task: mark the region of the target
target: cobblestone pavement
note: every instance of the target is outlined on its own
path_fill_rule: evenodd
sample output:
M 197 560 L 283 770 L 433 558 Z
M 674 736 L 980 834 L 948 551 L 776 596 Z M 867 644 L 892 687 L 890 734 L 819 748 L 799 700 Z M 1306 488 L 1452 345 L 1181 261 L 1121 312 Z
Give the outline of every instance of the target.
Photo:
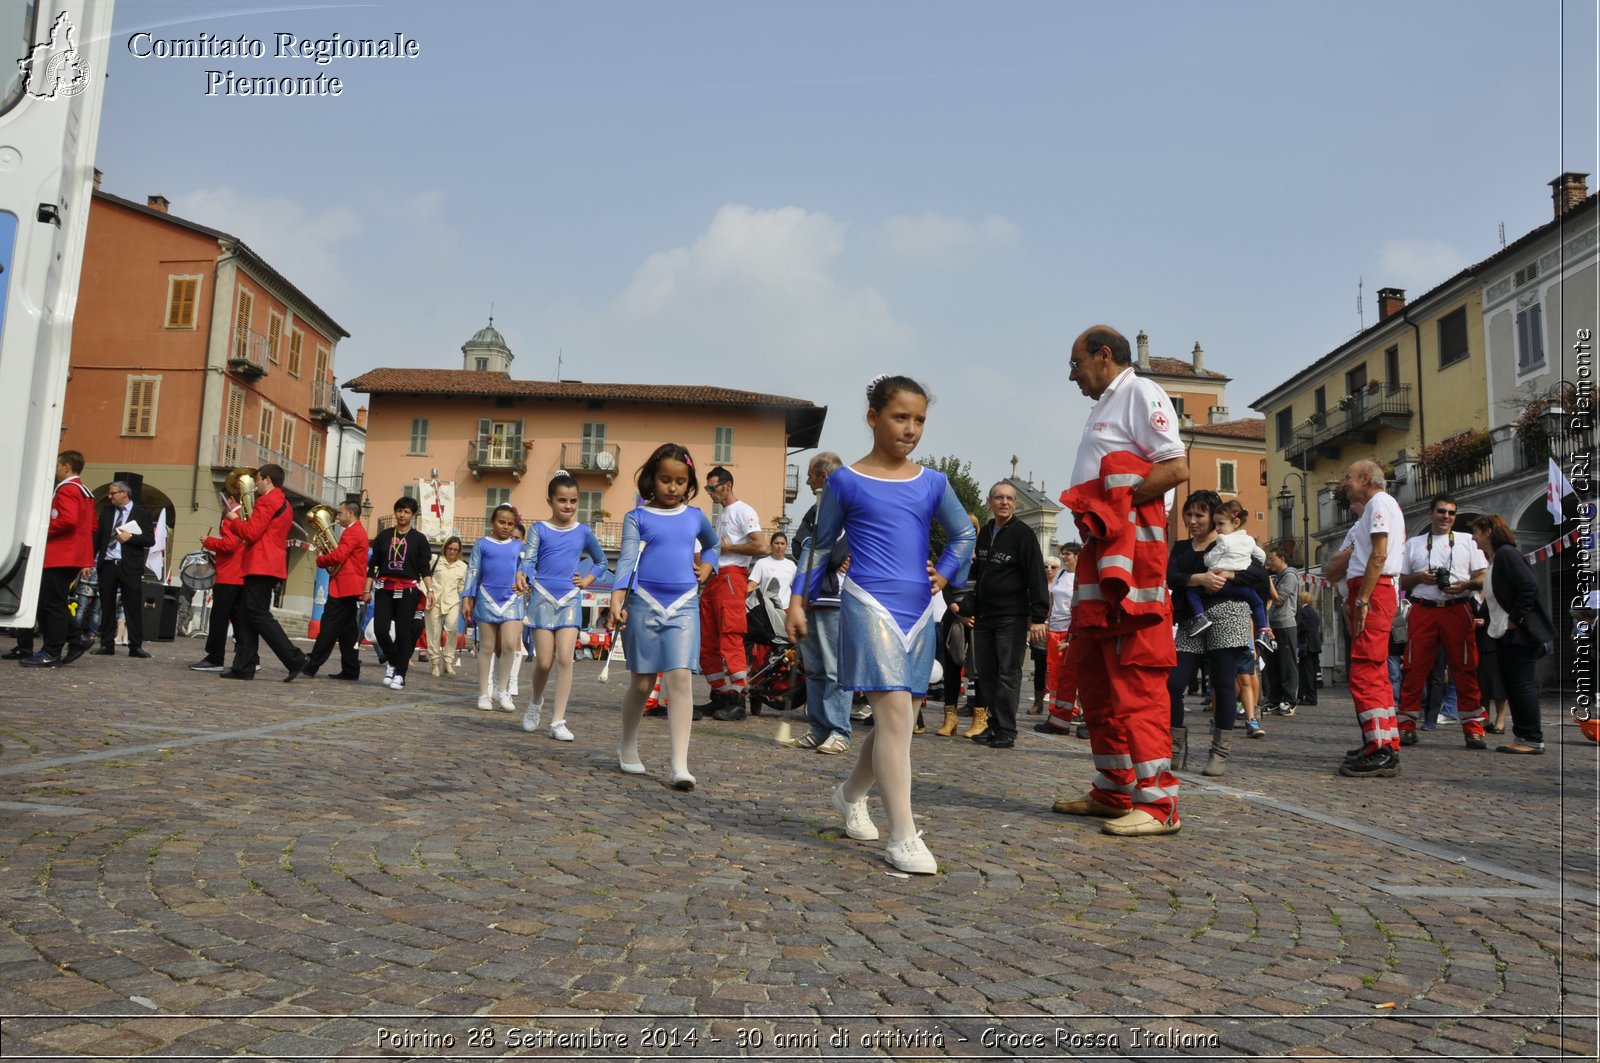
M 0 883 L 5 911 L 0 956 L 0 1057 L 11 1058 L 693 1058 L 1138 1058 L 1152 1055 L 1591 1059 L 1596 1053 L 1596 749 L 1547 704 L 1548 756 L 1516 757 L 1467 750 L 1446 724 L 1405 753 L 1401 778 L 1353 781 L 1332 771 L 1357 730 L 1341 691 L 1292 718 L 1268 718 L 1266 739 L 1235 738 L 1232 771 L 1216 782 L 1186 772 L 1180 835 L 1121 841 L 1048 809 L 1058 794 L 1081 795 L 1093 774 L 1085 741 L 1024 732 L 1015 750 L 993 751 L 929 733 L 914 740 L 915 803 L 941 873 L 912 879 L 891 872 L 877 844 L 846 839 L 826 795 L 850 762 L 778 745 L 781 715 L 695 725 L 692 794 L 665 786 L 665 722 L 645 721 L 646 777 L 620 774 L 615 755 L 620 683 L 597 684 L 597 664 L 580 663 L 568 744 L 521 732 L 516 716 L 475 710 L 471 679 L 414 677 L 403 695 L 381 687 L 369 651 L 363 683 L 281 682 L 275 664 L 249 685 L 185 671 L 199 644 L 154 643 L 152 661 L 89 657 L 55 674 L 6 666 L 0 710 Z

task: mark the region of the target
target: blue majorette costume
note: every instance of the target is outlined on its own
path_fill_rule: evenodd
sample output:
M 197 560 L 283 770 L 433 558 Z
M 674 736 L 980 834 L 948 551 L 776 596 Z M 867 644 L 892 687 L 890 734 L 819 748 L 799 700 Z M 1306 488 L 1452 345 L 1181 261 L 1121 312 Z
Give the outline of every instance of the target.
M 588 574 L 601 579 L 607 568 L 607 557 L 589 525 L 575 524 L 567 528 L 559 528 L 546 521 L 539 521 L 530 526 L 521 555 L 521 568 L 530 586 L 532 599 L 527 618 L 529 628 L 551 630 L 582 627 L 581 591 L 572 581 L 573 575 Z M 585 571 L 580 568 L 579 561 L 586 555 L 594 564 Z
M 474 598 L 473 621 L 494 624 L 525 619 L 526 599 L 515 592 L 515 582 L 522 545 L 517 539 L 498 540 L 485 536 L 475 542 L 470 558 L 462 598 Z
M 971 522 L 943 473 L 922 467 L 912 479 L 894 480 L 869 476 L 845 466 L 832 473 L 818 502 L 816 533 L 800 561 L 800 579 L 808 601 L 816 597 L 834 543 L 843 531 L 850 542 L 850 566 L 841 585 L 839 686 L 858 691 L 905 690 L 918 697 L 926 694 L 936 648 L 938 621 L 944 610 L 944 596 L 932 593 L 927 567 L 928 530 L 936 519 L 948 537 L 935 569 L 953 586 L 964 586 L 977 536 Z
M 681 505 L 669 510 L 638 506 L 624 517 L 620 555 L 614 586 L 628 589 L 627 620 L 622 633 L 623 649 L 630 671 L 638 675 L 679 669 L 697 670 L 699 647 L 698 583 L 693 565 L 696 545 L 700 548 L 700 562 L 716 565 L 720 539 L 702 510 Z

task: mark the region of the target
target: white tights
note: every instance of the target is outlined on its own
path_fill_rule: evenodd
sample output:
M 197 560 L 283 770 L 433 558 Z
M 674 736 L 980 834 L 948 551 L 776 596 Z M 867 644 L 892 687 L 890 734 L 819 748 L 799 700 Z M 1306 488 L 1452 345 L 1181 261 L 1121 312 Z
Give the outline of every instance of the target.
M 671 746 L 671 770 L 675 775 L 688 773 L 688 752 L 693 714 L 692 681 L 690 670 L 685 668 L 669 670 L 664 674 L 663 683 L 669 697 L 668 723 Z M 619 754 L 623 761 L 639 762 L 637 736 L 645 704 L 655 684 L 655 673 L 634 673 L 624 696 L 622 719 L 622 737 Z
M 480 696 L 487 696 L 507 689 L 511 671 L 516 665 L 515 648 L 521 645 L 521 621 L 508 621 L 496 624 L 478 623 L 480 643 L 478 657 Z M 497 660 L 499 676 L 495 676 Z
M 906 691 L 868 692 L 868 702 L 873 711 L 873 728 L 859 746 L 858 758 L 851 774 L 845 782 L 843 797 L 852 803 L 865 796 L 876 782 L 889 819 L 891 840 L 903 841 L 913 837 L 916 832 L 911 805 L 911 742 L 916 710 L 910 693 Z
M 573 680 L 573 658 L 577 636 L 577 628 L 564 628 L 556 630 L 534 629 L 535 658 L 532 701 L 543 705 L 547 684 L 553 669 L 555 678 L 551 724 L 564 720 Z

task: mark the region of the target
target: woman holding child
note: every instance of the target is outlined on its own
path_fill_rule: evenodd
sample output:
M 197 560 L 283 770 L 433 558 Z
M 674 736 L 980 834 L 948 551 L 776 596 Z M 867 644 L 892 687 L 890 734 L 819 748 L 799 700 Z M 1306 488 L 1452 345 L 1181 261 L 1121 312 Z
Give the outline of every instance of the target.
M 1196 668 L 1204 659 L 1216 701 L 1210 755 L 1202 774 L 1214 777 L 1224 775 L 1237 711 L 1235 680 L 1253 656 L 1254 629 L 1251 605 L 1240 592 L 1252 591 L 1258 604 L 1269 582 L 1264 566 L 1254 561 L 1239 569 L 1212 569 L 1205 558 L 1219 538 L 1218 519 L 1223 510 L 1223 501 L 1215 491 L 1200 490 L 1187 497 L 1182 513 L 1190 538 L 1173 544 L 1168 567 L 1168 585 L 1175 602 L 1177 666 L 1169 676 L 1174 769 L 1182 766 L 1187 754 L 1187 733 L 1184 724 L 1183 695 Z

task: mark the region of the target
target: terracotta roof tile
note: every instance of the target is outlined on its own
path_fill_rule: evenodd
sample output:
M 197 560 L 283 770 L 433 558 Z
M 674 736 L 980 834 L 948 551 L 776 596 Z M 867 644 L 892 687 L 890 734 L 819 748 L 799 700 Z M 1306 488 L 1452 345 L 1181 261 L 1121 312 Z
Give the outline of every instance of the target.
M 1248 418 L 1206 425 L 1197 424 L 1190 428 L 1185 428 L 1184 431 L 1191 431 L 1198 435 L 1226 436 L 1236 438 L 1265 441 L 1266 437 L 1266 420 L 1261 418 Z
M 1208 369 L 1202 369 L 1198 374 L 1194 369 L 1191 361 L 1182 359 L 1152 356 L 1149 358 L 1150 368 L 1148 375 L 1197 379 L 1206 379 L 1227 381 L 1232 379 L 1224 374 Z
M 604 383 L 512 379 L 507 373 L 436 369 L 377 368 L 346 382 L 343 386 L 352 391 L 374 394 L 405 394 L 565 400 L 610 400 L 649 403 L 681 403 L 717 406 L 755 406 L 802 409 L 816 407 L 813 402 L 803 399 L 713 386 Z

